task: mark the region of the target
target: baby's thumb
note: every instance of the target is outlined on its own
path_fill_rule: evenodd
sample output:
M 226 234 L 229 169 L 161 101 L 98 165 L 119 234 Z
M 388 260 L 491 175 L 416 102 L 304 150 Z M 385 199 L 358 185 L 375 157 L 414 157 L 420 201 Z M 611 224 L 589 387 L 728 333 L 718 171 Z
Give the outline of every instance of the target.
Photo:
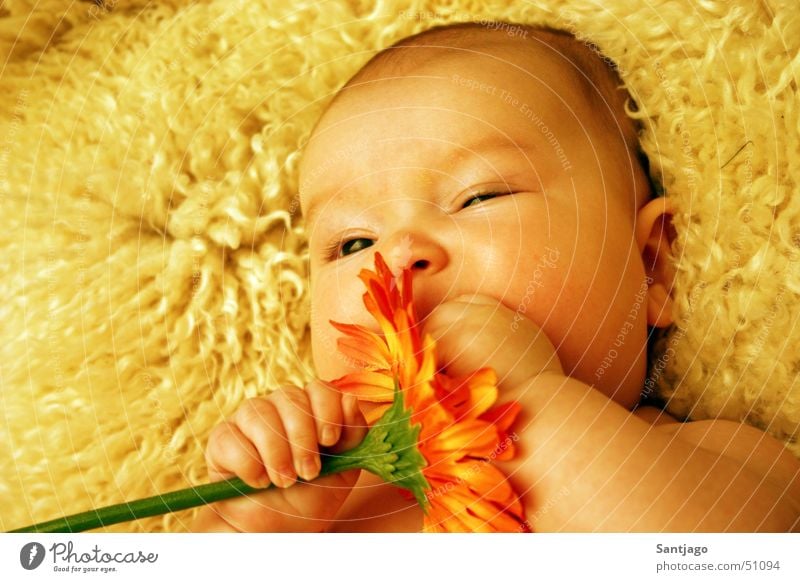
M 439 305 L 430 315 L 423 325 L 423 335 L 429 335 L 436 343 L 437 365 L 451 377 L 459 376 L 471 373 L 481 368 L 496 364 L 497 351 L 505 341 L 505 337 L 499 337 L 491 317 L 503 306 L 493 299 L 477 295 L 475 296 L 463 296 Z M 475 310 L 476 305 L 482 309 Z

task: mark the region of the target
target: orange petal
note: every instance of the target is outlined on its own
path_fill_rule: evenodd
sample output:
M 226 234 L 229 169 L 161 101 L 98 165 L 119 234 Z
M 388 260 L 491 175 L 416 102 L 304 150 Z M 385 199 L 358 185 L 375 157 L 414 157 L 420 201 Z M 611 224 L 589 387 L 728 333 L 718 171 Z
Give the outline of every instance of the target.
M 475 457 L 489 457 L 497 446 L 497 431 L 491 424 L 477 420 L 463 420 L 442 430 L 436 439 L 432 439 L 428 449 L 440 454 L 451 452 L 458 454 L 459 458 L 467 455 Z
M 331 382 L 336 387 L 343 392 L 355 394 L 361 400 L 384 403 L 392 401 L 394 394 L 394 382 L 392 376 L 385 371 L 363 371 L 349 374 Z
M 468 379 L 470 398 L 470 405 L 469 416 L 476 418 L 492 407 L 496 401 L 498 396 L 497 378 L 495 371 L 491 368 L 482 368 L 472 374 Z
M 475 503 L 470 506 L 470 510 L 479 519 L 485 520 L 495 532 L 514 533 L 521 533 L 529 530 L 526 522 L 524 516 L 519 516 L 512 513 L 492 504 Z
M 496 406 L 480 417 L 482 419 L 493 423 L 497 429 L 498 433 L 498 445 L 493 455 L 494 460 L 503 461 L 513 459 L 516 453 L 516 447 L 514 443 L 519 439 L 516 433 L 509 433 L 508 431 L 521 410 L 521 406 L 516 402 L 511 402 Z
M 469 510 L 470 505 L 477 502 L 472 496 L 462 494 L 462 488 L 457 487 L 442 497 L 439 504 L 449 512 L 451 517 L 443 522 L 443 526 L 450 532 L 466 532 L 489 533 L 494 531 L 489 523 L 473 515 Z
M 380 404 L 368 410 L 364 413 L 365 419 L 368 425 L 372 425 L 373 424 L 382 417 L 385 412 L 390 408 L 391 404 Z
M 521 511 L 521 505 L 518 506 L 518 498 L 506 477 L 498 468 L 489 462 L 481 461 L 464 461 L 455 464 L 449 471 L 452 475 L 471 490 L 478 497 L 484 498 Z
M 462 489 L 452 492 L 453 497 L 465 505 L 466 512 L 470 517 L 469 522 L 473 524 L 476 522 L 481 524 L 482 531 L 499 532 L 518 532 L 523 531 L 522 523 L 523 519 L 506 510 L 502 505 L 498 505 L 482 498 L 475 499 L 467 493 L 464 493 Z M 463 517 L 462 520 L 469 521 Z
M 452 424 L 453 418 L 445 409 L 434 401 L 425 406 L 417 406 L 413 407 L 412 420 L 413 423 L 420 425 L 421 429 L 418 439 L 418 445 L 422 454 L 426 456 L 436 457 L 437 456 L 427 449 L 430 443 L 435 441 L 442 430 Z
M 492 409 L 481 415 L 481 419 L 492 423 L 502 431 L 506 431 L 514 421 L 521 410 L 521 406 L 516 402 L 509 402 L 493 407 Z
M 336 340 L 339 351 L 356 361 L 373 368 L 384 369 L 391 367 L 391 357 L 382 337 L 360 326 L 351 324 L 342 324 L 331 320 L 330 323 L 338 330 L 347 335 Z
M 442 374 L 442 383 L 443 393 L 440 397 L 445 405 L 451 410 L 457 419 L 466 417 L 473 418 L 479 417 L 493 405 L 497 398 L 496 373 L 490 368 L 483 368 L 471 374 L 454 378 L 450 378 Z
M 475 531 L 469 523 L 465 522 L 462 518 L 467 517 L 463 507 L 446 495 L 431 502 L 428 514 L 424 520 L 424 530 L 455 533 L 462 533 Z M 479 527 L 481 524 L 475 524 Z

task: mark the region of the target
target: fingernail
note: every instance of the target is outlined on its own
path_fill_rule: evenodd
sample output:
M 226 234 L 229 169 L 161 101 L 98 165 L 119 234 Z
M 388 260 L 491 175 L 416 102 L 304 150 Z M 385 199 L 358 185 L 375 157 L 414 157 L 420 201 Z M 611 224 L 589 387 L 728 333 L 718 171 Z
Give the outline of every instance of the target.
M 321 440 L 320 444 L 327 446 L 331 446 L 337 442 L 339 438 L 339 433 L 338 428 L 332 425 L 325 425 L 322 429 Z
M 304 459 L 301 466 L 303 479 L 309 481 L 315 478 L 318 474 L 321 468 L 320 461 L 318 455 L 313 457 L 308 457 Z
M 271 483 L 270 479 L 269 479 L 268 475 L 264 475 L 258 479 L 257 482 L 257 487 L 260 488 L 264 488 L 268 487 Z
M 286 488 L 294 484 L 295 480 L 295 476 L 294 472 L 288 469 L 285 469 L 278 471 L 279 479 L 279 483 L 275 483 L 282 488 Z
M 345 394 L 342 405 L 346 416 L 351 418 L 357 414 L 358 408 L 358 400 L 356 396 L 352 394 Z
M 498 302 L 493 298 L 485 295 L 479 294 L 473 294 L 471 295 L 461 295 L 455 298 L 455 301 L 457 301 L 478 304 L 495 304 Z

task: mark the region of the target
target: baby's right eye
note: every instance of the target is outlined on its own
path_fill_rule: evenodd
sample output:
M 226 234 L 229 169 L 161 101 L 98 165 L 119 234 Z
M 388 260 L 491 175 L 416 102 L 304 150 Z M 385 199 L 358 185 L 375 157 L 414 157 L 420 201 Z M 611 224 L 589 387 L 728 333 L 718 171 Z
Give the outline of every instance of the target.
M 371 239 L 361 238 L 355 238 L 347 241 L 341 245 L 337 242 L 330 246 L 326 253 L 328 260 L 336 260 L 341 255 L 342 257 L 347 256 L 352 252 L 357 252 L 375 244 Z
M 346 256 L 350 254 L 346 251 L 349 250 L 353 252 L 357 252 L 373 245 L 375 243 L 371 239 L 361 238 L 355 238 L 357 239 L 352 239 L 346 242 L 342 245 L 342 255 Z M 354 244 L 352 243 L 359 243 L 360 241 L 364 241 L 368 244 L 364 245 Z

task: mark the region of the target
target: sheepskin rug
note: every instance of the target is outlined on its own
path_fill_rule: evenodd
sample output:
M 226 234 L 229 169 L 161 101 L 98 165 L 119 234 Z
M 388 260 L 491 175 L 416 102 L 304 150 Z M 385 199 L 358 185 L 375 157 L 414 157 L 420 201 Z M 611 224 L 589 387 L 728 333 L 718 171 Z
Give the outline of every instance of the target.
M 211 428 L 233 412 L 243 399 L 268 392 L 283 383 L 305 384 L 314 374 L 310 351 L 307 246 L 297 195 L 297 162 L 315 120 L 337 89 L 375 52 L 408 35 L 442 23 L 471 20 L 522 22 L 564 28 L 594 43 L 615 63 L 639 107 L 643 149 L 650 157 L 653 175 L 675 205 L 676 324 L 654 344 L 646 390 L 662 396 L 673 414 L 696 419 L 719 417 L 749 422 L 784 440 L 796 455 L 800 417 L 800 302 L 800 118 L 798 94 L 800 14 L 792 0 L 521 0 L 516 2 L 464 0 L 191 1 L 118 1 L 6 0 L 0 8 L 0 127 L 0 208 L 2 212 L 0 279 L 0 528 L 5 530 L 91 508 L 197 484 L 205 481 L 204 447 Z M 107 528 L 114 531 L 186 531 L 192 513 L 188 512 Z

